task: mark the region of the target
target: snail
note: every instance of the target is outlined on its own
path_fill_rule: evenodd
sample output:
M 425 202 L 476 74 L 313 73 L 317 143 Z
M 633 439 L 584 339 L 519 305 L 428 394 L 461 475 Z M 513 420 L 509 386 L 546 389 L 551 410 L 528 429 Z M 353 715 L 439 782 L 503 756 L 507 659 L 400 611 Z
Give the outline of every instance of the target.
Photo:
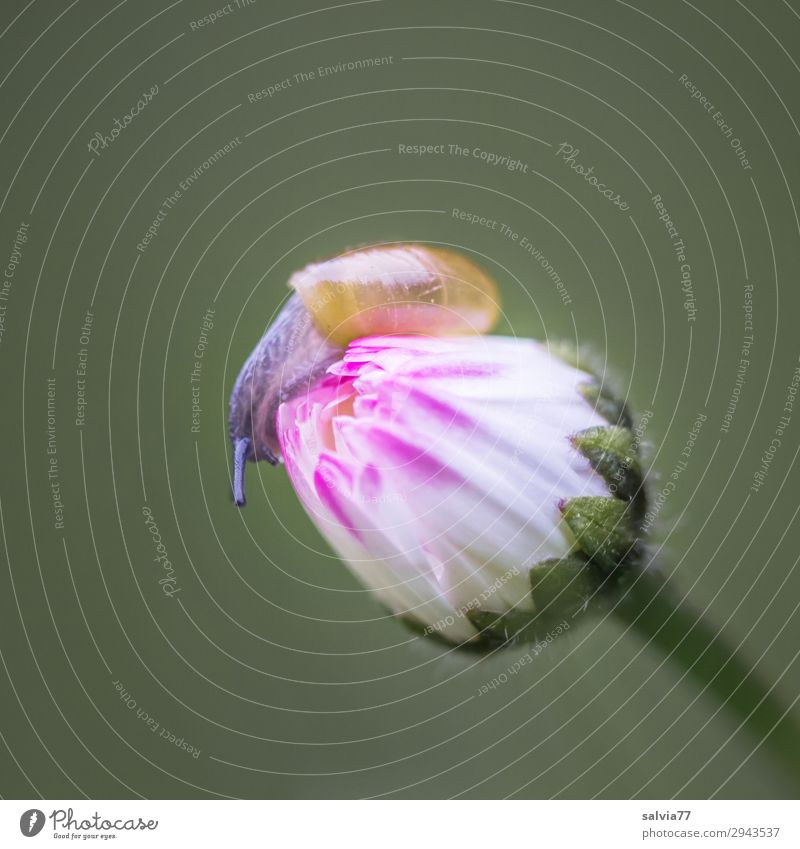
M 264 460 L 276 466 L 281 454 L 276 431 L 276 417 L 280 404 L 312 386 L 341 355 L 349 343 L 361 337 L 382 334 L 420 334 L 440 336 L 456 334 L 482 334 L 491 329 L 500 313 L 495 282 L 473 261 L 450 250 L 414 244 L 399 244 L 355 250 L 320 263 L 313 263 L 292 275 L 288 284 L 293 292 L 244 364 L 233 388 L 230 405 L 230 435 L 233 445 L 233 494 L 236 505 L 244 506 L 244 475 L 246 462 Z

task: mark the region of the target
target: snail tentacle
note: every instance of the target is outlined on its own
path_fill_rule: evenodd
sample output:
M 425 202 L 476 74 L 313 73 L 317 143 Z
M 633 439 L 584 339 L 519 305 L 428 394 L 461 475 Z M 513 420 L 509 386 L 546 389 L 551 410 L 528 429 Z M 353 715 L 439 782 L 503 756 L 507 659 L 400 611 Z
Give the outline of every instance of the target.
M 246 505 L 246 499 L 244 489 L 244 478 L 246 458 L 250 443 L 249 437 L 242 437 L 236 441 L 234 446 L 233 463 L 233 497 L 236 505 L 240 507 Z

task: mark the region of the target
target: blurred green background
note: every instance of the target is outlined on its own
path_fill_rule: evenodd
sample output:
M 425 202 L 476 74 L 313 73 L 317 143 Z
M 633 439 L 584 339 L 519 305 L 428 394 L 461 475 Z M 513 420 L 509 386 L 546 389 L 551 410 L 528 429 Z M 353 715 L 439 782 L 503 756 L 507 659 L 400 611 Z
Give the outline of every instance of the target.
M 227 400 L 238 369 L 286 295 L 285 280 L 303 264 L 362 244 L 406 239 L 453 246 L 474 256 L 498 278 L 505 302 L 501 333 L 580 341 L 639 414 L 652 411 L 645 436 L 655 491 L 670 478 L 699 415 L 706 416 L 684 471 L 659 510 L 655 540 L 664 568 L 788 706 L 798 698 L 797 452 L 800 445 L 800 406 L 790 411 L 760 487 L 752 485 L 780 425 L 798 362 L 798 72 L 800 21 L 796 2 L 438 2 L 411 0 L 234 2 L 212 23 L 210 2 L 10 1 L 3 5 L 0 193 L 2 433 L 0 615 L 0 792 L 5 797 L 631 797 L 784 797 L 797 791 L 755 739 L 677 668 L 610 618 L 573 629 L 503 686 L 479 697 L 480 686 L 511 666 L 524 649 L 480 661 L 420 640 L 386 615 L 327 548 L 301 509 L 282 469 L 250 468 L 248 507 L 239 512 L 230 504 Z M 172 598 L 164 594 L 143 507 L 150 509 L 173 568 Z M 578 162 L 621 197 L 616 206 L 572 167 Z M 477 149 L 520 161 L 515 171 L 486 162 Z M 494 228 L 459 220 L 454 209 L 498 222 Z M 400 152 L 413 145 L 442 145 L 424 156 Z M 752 333 L 748 367 L 740 366 L 742 343 Z

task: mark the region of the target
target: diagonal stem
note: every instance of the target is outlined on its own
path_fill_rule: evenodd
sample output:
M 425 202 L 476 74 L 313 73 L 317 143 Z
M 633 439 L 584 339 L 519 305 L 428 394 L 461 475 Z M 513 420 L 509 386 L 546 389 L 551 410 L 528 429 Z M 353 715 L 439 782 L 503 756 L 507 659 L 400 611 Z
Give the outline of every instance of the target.
M 739 728 L 747 728 L 757 746 L 763 744 L 771 753 L 775 762 L 780 763 L 785 773 L 787 797 L 796 798 L 800 795 L 800 730 L 789 706 L 782 704 L 772 687 L 759 679 L 757 670 L 728 645 L 721 634 L 710 626 L 682 600 L 677 597 L 668 582 L 656 572 L 642 571 L 635 576 L 613 610 L 622 620 L 649 644 L 658 646 L 674 662 L 739 719 Z

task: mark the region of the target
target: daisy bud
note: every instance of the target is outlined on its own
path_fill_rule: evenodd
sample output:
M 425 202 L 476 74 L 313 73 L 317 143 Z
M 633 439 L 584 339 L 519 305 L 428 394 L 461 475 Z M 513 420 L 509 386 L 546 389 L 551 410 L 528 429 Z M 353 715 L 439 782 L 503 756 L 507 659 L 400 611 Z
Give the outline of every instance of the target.
M 643 508 L 642 478 L 627 411 L 605 393 L 589 374 L 551 354 L 545 346 L 530 340 L 483 336 L 440 338 L 394 335 L 353 340 L 324 375 L 279 405 L 276 421 L 277 440 L 289 476 L 306 510 L 328 542 L 378 600 L 421 633 L 461 645 L 490 648 L 517 640 L 535 640 L 552 622 L 583 612 L 593 594 L 617 569 L 639 556 L 638 524 Z

